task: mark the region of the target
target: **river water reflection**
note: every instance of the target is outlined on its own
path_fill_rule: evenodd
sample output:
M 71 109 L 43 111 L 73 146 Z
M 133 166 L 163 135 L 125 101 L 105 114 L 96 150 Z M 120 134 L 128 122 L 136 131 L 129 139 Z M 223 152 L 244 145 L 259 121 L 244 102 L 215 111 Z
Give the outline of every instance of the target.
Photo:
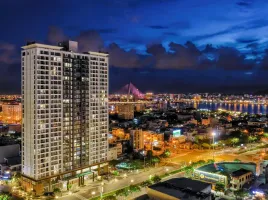
M 207 109 L 212 110 L 223 109 L 232 111 L 245 112 L 249 113 L 250 114 L 267 114 L 268 112 L 267 105 L 249 104 L 238 104 L 220 103 L 208 103 L 200 102 L 198 103 L 187 103 L 188 106 L 191 106 L 198 109 Z

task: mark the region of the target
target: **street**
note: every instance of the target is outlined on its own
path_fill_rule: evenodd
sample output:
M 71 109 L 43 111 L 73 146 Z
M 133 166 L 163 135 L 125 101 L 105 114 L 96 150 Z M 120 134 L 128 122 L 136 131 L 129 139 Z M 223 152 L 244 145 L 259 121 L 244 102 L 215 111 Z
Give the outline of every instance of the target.
M 211 151 L 213 150 L 182 150 L 177 154 L 172 154 L 171 158 L 164 159 L 160 165 L 155 168 L 153 167 L 149 169 L 136 171 L 126 174 L 128 175 L 121 174 L 121 176 L 114 178 L 108 181 L 104 181 L 102 186 L 101 182 L 96 182 L 91 184 L 87 186 L 82 187 L 79 192 L 67 195 L 59 198 L 65 200 L 85 200 L 95 196 L 99 196 L 102 187 L 103 187 L 103 193 L 111 192 L 132 184 L 139 183 L 148 179 L 150 176 L 163 174 L 170 170 L 170 171 L 178 169 L 183 165 L 186 165 L 199 160 L 204 160 L 213 159 L 213 155 L 214 153 L 214 158 L 217 162 L 222 161 L 233 161 L 236 159 L 246 162 L 259 161 L 259 156 L 255 154 L 262 150 L 256 150 L 240 154 L 236 154 L 236 149 L 230 148 L 228 149 Z M 145 193 L 144 188 L 142 191 L 129 196 L 132 198 L 136 197 Z M 181 177 L 183 174 L 176 174 L 171 177 Z

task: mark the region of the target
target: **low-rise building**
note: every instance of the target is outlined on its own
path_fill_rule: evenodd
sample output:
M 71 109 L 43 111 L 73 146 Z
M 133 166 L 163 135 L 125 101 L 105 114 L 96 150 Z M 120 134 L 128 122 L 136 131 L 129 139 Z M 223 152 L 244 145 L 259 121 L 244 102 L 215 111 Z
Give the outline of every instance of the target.
M 16 156 L 14 157 L 10 157 L 4 158 L 5 162 L 4 163 L 0 163 L 0 172 L 3 178 L 7 179 L 12 177 L 13 174 L 17 172 L 20 172 L 21 168 L 21 156 Z
M 231 184 L 229 184 L 231 179 L 227 178 L 232 175 L 234 172 L 234 178 L 239 172 L 236 175 L 236 171 L 240 171 L 238 170 L 242 169 L 249 171 L 252 175 L 256 173 L 256 164 L 251 162 L 247 163 L 241 162 L 220 162 L 218 163 L 214 163 L 202 166 L 196 169 L 194 169 L 194 175 L 193 177 L 194 179 L 210 183 L 214 185 L 217 183 L 221 183 L 225 185 L 226 187 Z
M 131 138 L 131 145 L 133 149 L 138 149 L 136 150 L 144 149 L 144 134 L 142 130 L 143 129 L 137 129 L 135 130 L 131 130 L 131 134 L 130 132 Z
M 134 117 L 134 106 L 131 104 L 122 104 L 118 105 L 118 114 L 119 118 L 126 119 L 126 120 L 133 119 Z
M 150 199 L 159 200 L 178 200 L 182 199 L 201 200 L 199 199 L 206 200 L 210 200 L 211 198 L 211 184 L 199 181 L 186 178 L 174 178 L 163 182 L 157 183 L 148 187 L 147 190 L 147 195 L 148 195 Z
M 2 110 L 3 120 L 5 123 L 21 123 L 22 115 L 22 107 L 21 103 L 11 103 L 7 104 L 3 104 L 2 106 Z
M 210 118 L 202 118 L 201 120 L 201 124 L 207 126 L 211 125 L 210 124 Z
M 117 147 L 115 146 L 116 147 L 112 147 L 108 149 L 107 155 L 107 159 L 108 161 L 112 160 L 116 160 L 117 158 Z
M 231 176 L 231 180 L 230 182 L 231 186 L 230 189 L 232 190 L 236 190 L 234 191 L 242 189 L 245 184 L 250 182 L 251 180 L 252 182 L 253 176 L 253 175 L 251 171 L 244 169 L 240 168 L 242 169 L 237 170 L 233 172 L 232 172 Z
M 7 177 L 5 178 L 10 178 L 14 171 L 15 172 L 20 171 L 21 167 L 20 147 L 20 145 L 18 144 L 13 144 L 15 145 L 0 146 L 0 175 Z

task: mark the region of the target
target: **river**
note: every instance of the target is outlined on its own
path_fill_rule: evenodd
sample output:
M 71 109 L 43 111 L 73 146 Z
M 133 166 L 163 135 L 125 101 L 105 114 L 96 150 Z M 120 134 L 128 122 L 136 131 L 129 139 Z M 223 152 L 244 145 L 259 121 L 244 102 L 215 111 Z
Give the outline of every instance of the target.
M 186 105 L 193 107 L 197 109 L 207 109 L 212 110 L 223 109 L 232 111 L 245 112 L 246 112 L 250 114 L 268 114 L 268 109 L 267 105 L 249 104 L 237 104 L 219 103 L 209 103 L 201 102 L 199 103 L 186 103 Z

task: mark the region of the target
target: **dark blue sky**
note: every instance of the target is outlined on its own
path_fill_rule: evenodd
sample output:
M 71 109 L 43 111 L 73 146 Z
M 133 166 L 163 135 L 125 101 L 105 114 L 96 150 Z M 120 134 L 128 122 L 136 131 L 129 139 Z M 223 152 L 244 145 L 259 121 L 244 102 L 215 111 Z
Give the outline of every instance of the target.
M 268 54 L 266 50 L 268 43 L 268 22 L 267 18 L 268 0 L 127 0 L 78 0 L 74 1 L 62 0 L 53 1 L 49 0 L 44 1 L 28 0 L 10 0 L 0 2 L 0 23 L 1 27 L 0 38 L 0 65 L 1 69 L 0 84 L 0 93 L 20 93 L 20 47 L 30 40 L 54 44 L 61 40 L 68 39 L 78 40 L 81 51 L 90 50 L 102 50 L 110 52 L 110 91 L 114 92 L 130 81 L 142 91 L 165 92 L 252 92 L 268 88 Z

